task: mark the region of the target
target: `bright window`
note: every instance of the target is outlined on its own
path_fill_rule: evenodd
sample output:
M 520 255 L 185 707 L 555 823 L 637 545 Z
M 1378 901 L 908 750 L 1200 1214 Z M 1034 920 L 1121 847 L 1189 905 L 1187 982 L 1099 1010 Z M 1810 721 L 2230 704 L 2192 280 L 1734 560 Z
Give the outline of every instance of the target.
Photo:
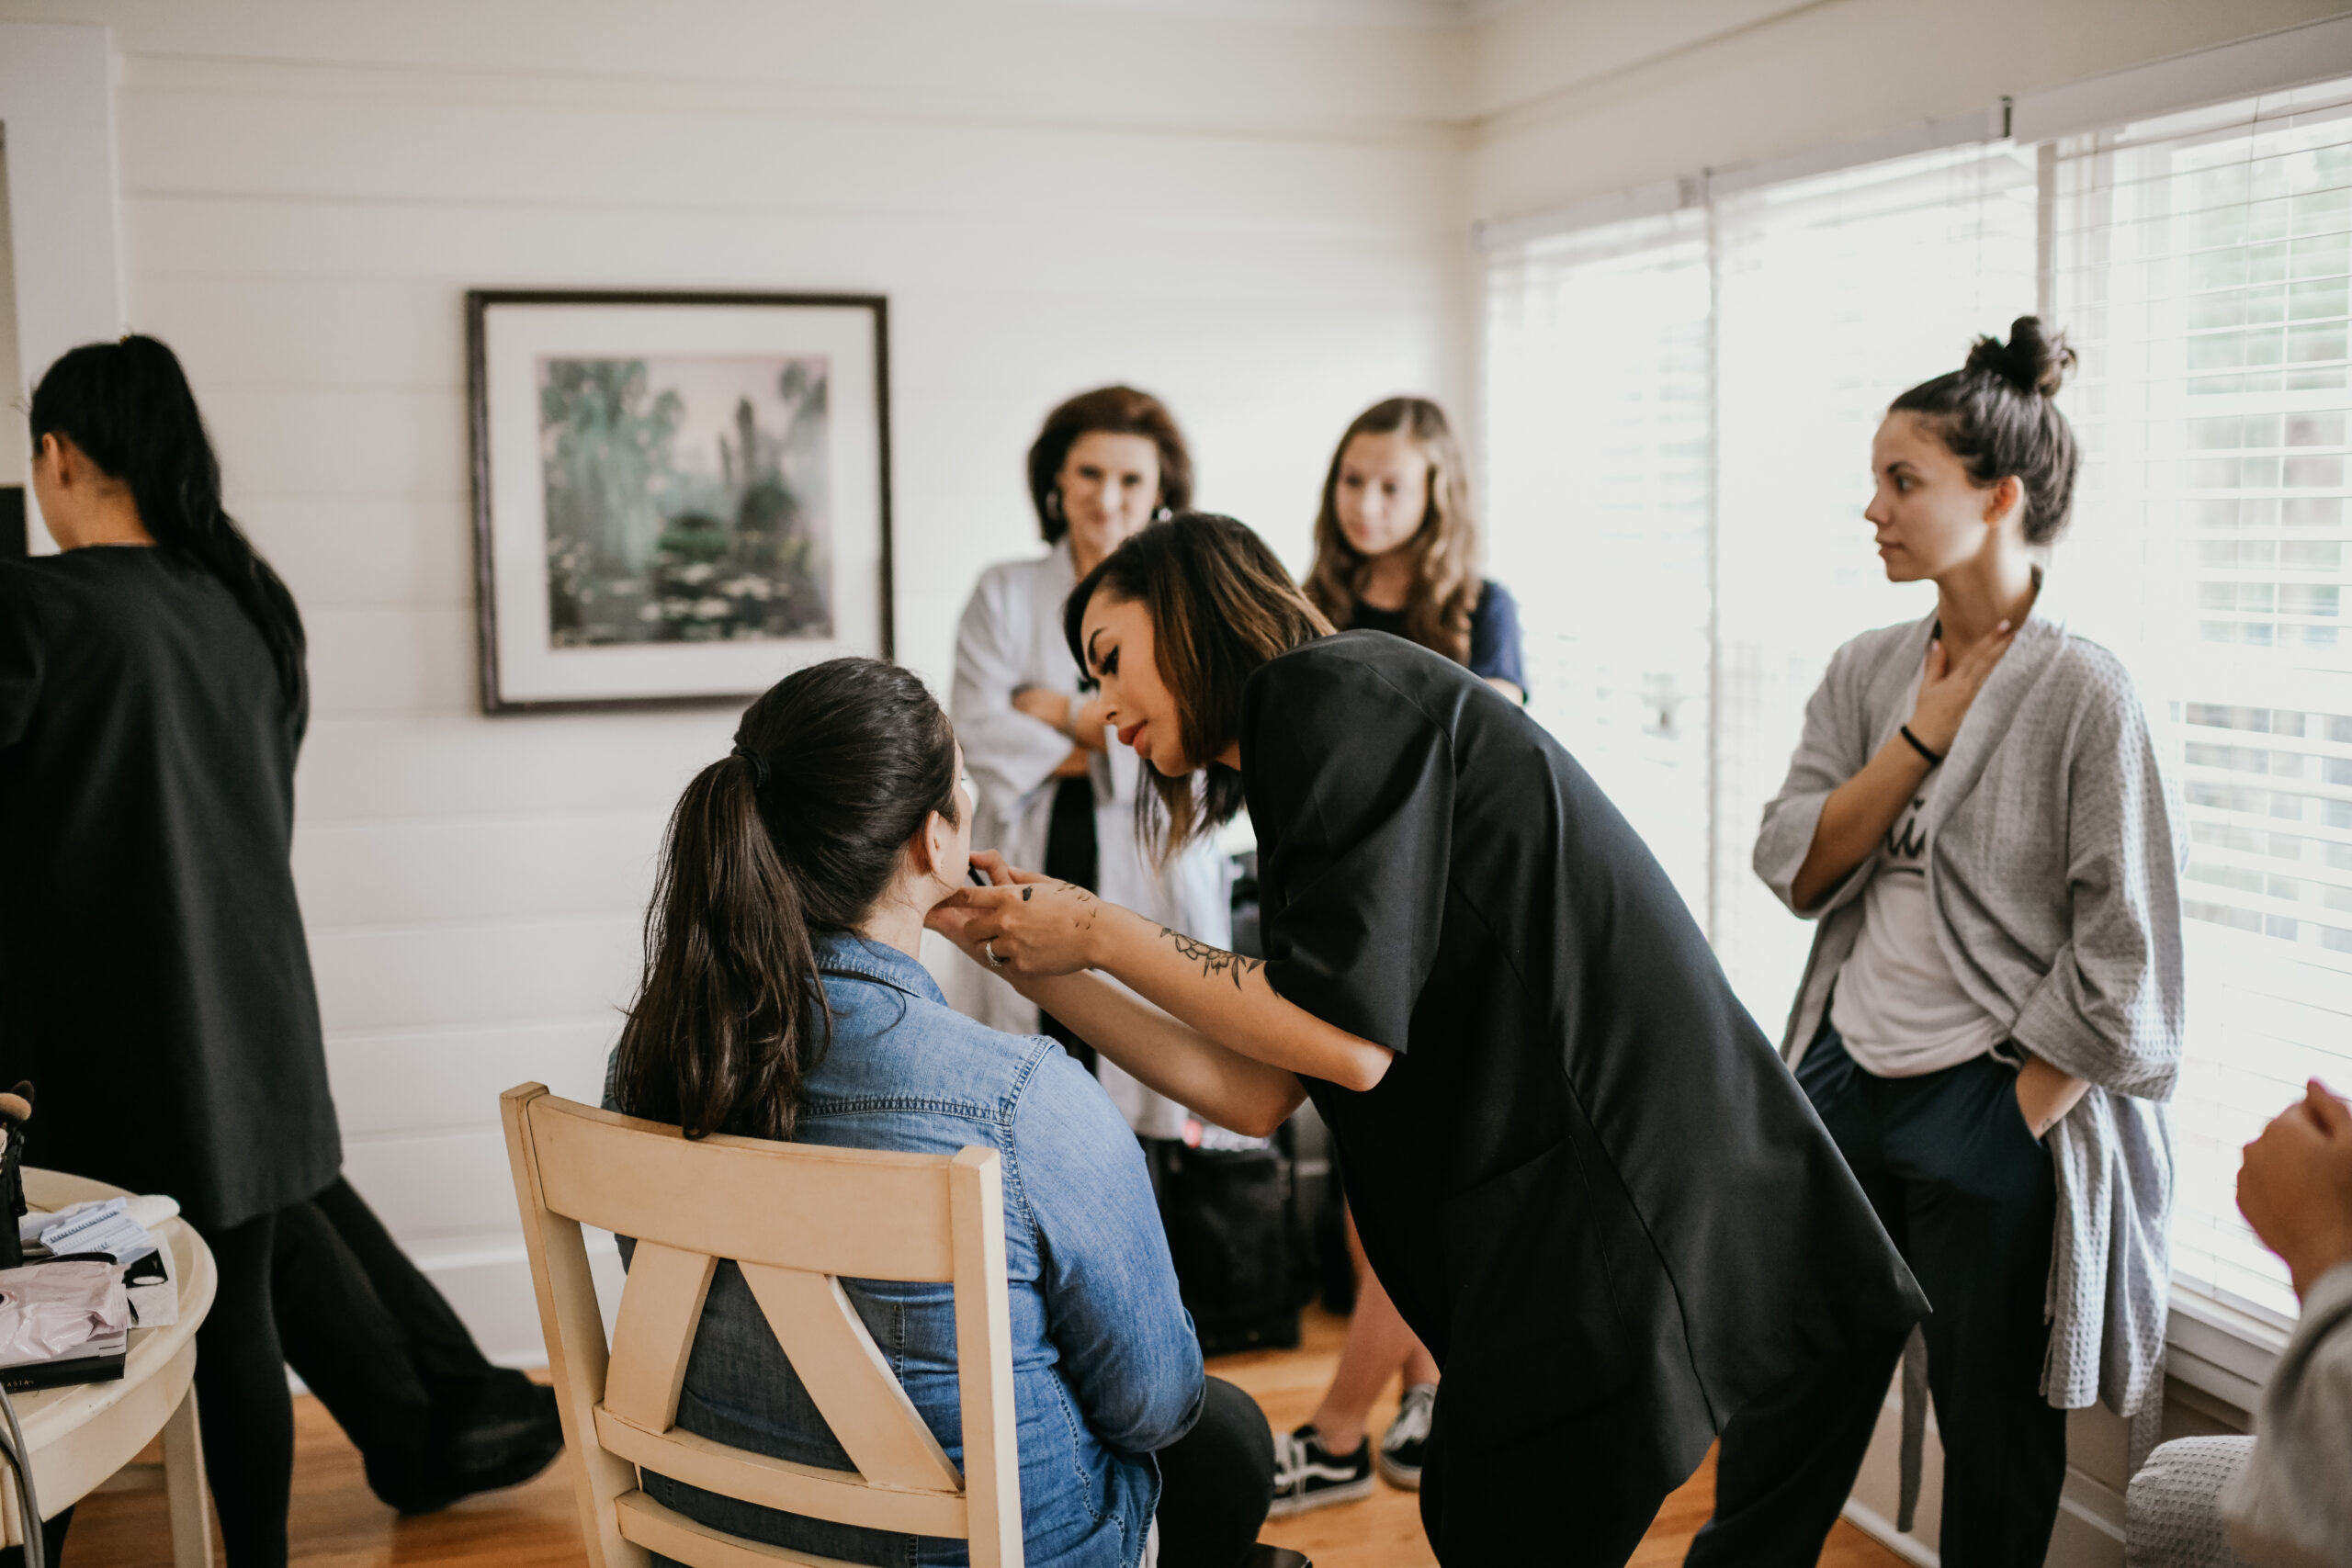
M 1694 910 L 1705 908 L 1709 810 L 1709 278 L 1703 212 L 1631 220 L 1521 248 L 1489 278 L 1488 509 L 1510 523 L 1495 532 L 1487 567 L 1521 601 L 1534 713 L 1566 742 L 1649 843 Z
M 1534 241 L 1495 254 L 1488 273 L 1486 404 L 1492 568 L 1525 605 L 1536 708 L 1657 851 L 1767 1033 L 1779 1036 L 1813 929 L 1785 913 L 1748 870 L 1754 836 L 1830 652 L 1863 629 L 1927 614 L 1933 590 L 1883 582 L 1863 522 L 1870 437 L 1889 400 L 2046 299 L 2084 361 L 2064 402 L 2087 455 L 2073 532 L 2056 551 L 2053 585 L 2075 627 L 2113 648 L 2133 669 L 2186 807 L 2189 1059 L 2173 1108 L 2180 1154 L 2174 1269 L 2181 1284 L 2282 1323 L 2295 1309 L 2283 1272 L 2234 1213 L 2236 1151 L 2315 1074 L 2352 1089 L 2352 641 L 2343 641 L 2352 315 L 2352 84 L 2207 110 L 2041 148 L 1972 145 L 1777 185 L 1713 189 L 1682 210 Z
M 2188 1063 L 2174 1107 L 2180 1179 L 2174 1230 L 2176 1279 L 2215 1298 L 2285 1323 L 2296 1311 L 2282 1266 L 2254 1240 L 2233 1205 L 2239 1148 L 2315 1074 L 2352 1091 L 2352 645 L 2344 641 L 2348 302 L 2352 269 L 2352 85 L 2341 84 L 2146 123 L 2061 143 L 2054 151 L 2054 299 L 2085 359 L 2066 404 L 2087 453 L 2074 535 L 2059 558 L 2087 628 L 2127 657 L 2166 737 L 2185 802 L 2191 858 L 2181 887 L 2190 1005 Z
M 1781 1036 L 1815 928 L 1792 917 L 1750 869 L 1761 813 L 1782 784 L 1808 701 L 1836 648 L 1869 628 L 1927 615 L 1935 604 L 1932 584 L 1888 585 L 1861 513 L 1871 496 L 1870 445 L 1889 400 L 1905 389 L 1959 366 L 1976 334 L 2000 333 L 2034 306 L 2035 167 L 2030 156 L 1999 146 L 1955 149 L 1720 197 L 1714 202 L 1719 262 L 1718 471 L 1723 701 L 1718 734 L 1717 885 L 1710 935 L 1736 988 L 1776 1041 Z

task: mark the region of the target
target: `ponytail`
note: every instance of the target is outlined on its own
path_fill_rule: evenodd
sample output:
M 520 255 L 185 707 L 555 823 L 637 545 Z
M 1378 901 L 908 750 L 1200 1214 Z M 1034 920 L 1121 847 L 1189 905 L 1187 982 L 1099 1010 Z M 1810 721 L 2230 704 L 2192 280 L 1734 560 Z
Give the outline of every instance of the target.
M 613 1076 L 613 1100 L 624 1112 L 681 1126 L 690 1139 L 720 1133 L 783 1140 L 793 1136 L 808 1078 L 831 1043 L 831 1021 L 817 970 L 815 933 L 853 929 L 867 919 L 896 876 L 903 850 L 933 812 L 956 819 L 955 738 L 945 716 L 916 676 L 878 660 L 845 657 L 795 672 L 747 709 L 731 755 L 706 766 L 688 785 L 674 812 L 645 931 L 645 977 L 622 1031 Z
M 808 1029 L 817 984 L 812 945 L 798 890 L 760 818 L 752 761 L 734 755 L 706 766 L 689 784 L 672 817 L 667 850 L 646 924 L 646 980 L 622 1034 L 615 1096 L 635 1114 L 682 1126 L 690 1138 L 722 1131 L 776 1139 L 791 1137 L 802 1085 L 822 1049 Z
M 304 631 L 291 594 L 222 507 L 220 467 L 183 369 L 170 348 L 153 338 L 130 334 L 116 343 L 86 344 L 70 351 L 49 368 L 30 400 L 29 429 L 36 450 L 44 434 L 69 440 L 101 471 L 129 488 L 141 523 L 161 547 L 192 561 L 220 581 L 260 633 L 278 675 L 285 713 L 297 721 L 307 709 Z

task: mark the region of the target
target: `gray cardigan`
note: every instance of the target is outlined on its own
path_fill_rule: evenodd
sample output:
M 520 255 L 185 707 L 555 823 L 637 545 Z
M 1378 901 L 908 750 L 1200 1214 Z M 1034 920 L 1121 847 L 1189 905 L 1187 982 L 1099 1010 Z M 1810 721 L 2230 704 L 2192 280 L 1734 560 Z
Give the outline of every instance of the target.
M 2167 1226 L 2174 1174 L 2169 1122 L 2162 1103 L 2173 1090 L 2183 1039 L 2183 977 L 2177 878 L 2185 852 L 2142 707 L 2120 661 L 2054 619 L 2045 590 L 1972 706 L 1943 765 L 1925 824 L 1931 837 L 1928 886 L 1938 942 L 1962 988 L 2026 1049 L 2093 1087 L 2049 1135 L 2059 1194 L 2055 1242 L 2045 1309 L 2052 1324 L 2041 1392 L 2061 1409 L 2104 1402 L 2128 1416 L 2160 1381 L 2168 1286 Z M 1854 775 L 1910 716 L 1903 700 L 1925 657 L 1932 618 L 1869 632 L 1840 648 L 1807 707 L 1804 734 L 1779 796 L 1766 808 L 1753 862 L 1758 875 L 1794 910 L 1791 889 L 1830 792 Z M 1781 1047 L 1792 1066 L 1809 1045 L 1863 922 L 1862 891 L 1880 863 L 1874 852 L 1814 908 L 1794 911 L 1821 921 Z

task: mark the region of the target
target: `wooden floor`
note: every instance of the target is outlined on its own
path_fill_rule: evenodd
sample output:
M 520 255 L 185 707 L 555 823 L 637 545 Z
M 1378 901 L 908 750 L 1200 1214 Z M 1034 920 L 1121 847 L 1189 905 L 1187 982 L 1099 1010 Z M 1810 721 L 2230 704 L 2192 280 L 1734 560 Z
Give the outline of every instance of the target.
M 583 1562 L 569 1476 L 561 1462 L 529 1485 L 474 1498 L 428 1518 L 401 1519 L 368 1492 L 357 1454 L 314 1398 L 297 1399 L 297 1455 L 291 1520 L 293 1562 L 303 1568 L 378 1568 L 393 1564 L 461 1568 L 537 1568 Z M 1303 1551 L 1321 1568 L 1420 1568 L 1436 1562 L 1419 1527 L 1417 1495 L 1382 1487 L 1372 1497 L 1269 1524 L 1262 1539 Z M 76 1513 L 62 1560 L 63 1568 L 169 1568 L 168 1530 L 158 1464 L 151 1474 L 133 1472 L 85 1501 Z M 1221 1359 L 1211 1369 L 1257 1397 L 1278 1432 L 1307 1419 L 1337 1362 L 1344 1321 L 1310 1311 L 1301 1349 Z M 1712 1506 L 1711 1465 L 1668 1500 L 1633 1561 L 1639 1565 L 1676 1564 Z M 1841 1521 L 1821 1560 L 1824 1568 L 1897 1568 L 1902 1560 Z M 1393 1387 L 1374 1417 L 1375 1432 L 1390 1418 L 1396 1393 Z

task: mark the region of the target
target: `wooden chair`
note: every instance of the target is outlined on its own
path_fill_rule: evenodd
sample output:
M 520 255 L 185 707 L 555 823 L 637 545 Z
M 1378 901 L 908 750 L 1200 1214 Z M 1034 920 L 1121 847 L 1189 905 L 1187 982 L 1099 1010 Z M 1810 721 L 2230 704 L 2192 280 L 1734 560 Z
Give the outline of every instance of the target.
M 773 1568 L 777 1563 L 830 1564 L 826 1560 L 729 1535 L 688 1519 L 641 1491 L 637 1467 L 748 1502 L 851 1525 L 968 1540 L 974 1568 L 1020 1568 L 1023 1561 L 1001 1168 L 995 1150 L 969 1147 L 952 1156 L 828 1148 L 718 1135 L 689 1142 L 678 1129 L 563 1100 L 534 1082 L 501 1097 L 511 1164 L 592 1568 L 644 1568 L 653 1551 L 696 1568 Z M 718 1259 L 736 1260 L 791 1364 L 856 1471 L 834 1472 L 746 1451 L 673 1429 L 688 1354 Z M 960 1476 L 920 1416 L 842 1291 L 840 1277 L 953 1283 L 966 1467 Z M 584 1223 L 638 1239 L 608 1348 L 581 1228 Z

